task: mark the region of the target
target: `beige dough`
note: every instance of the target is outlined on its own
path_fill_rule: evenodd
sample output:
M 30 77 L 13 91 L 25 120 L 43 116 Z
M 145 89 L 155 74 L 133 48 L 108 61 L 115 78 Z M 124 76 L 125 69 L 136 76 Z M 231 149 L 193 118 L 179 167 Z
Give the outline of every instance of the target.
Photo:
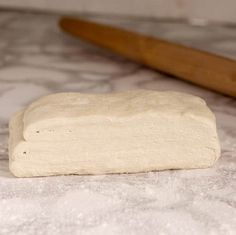
M 47 96 L 35 101 L 24 111 L 17 113 L 10 122 L 9 159 L 11 172 L 16 176 L 23 177 L 72 174 L 133 173 L 169 169 L 203 168 L 212 166 L 221 154 L 216 130 L 215 117 L 202 99 L 188 94 L 173 92 L 160 92 L 144 90 L 135 90 L 117 93 L 99 94 L 60 93 Z

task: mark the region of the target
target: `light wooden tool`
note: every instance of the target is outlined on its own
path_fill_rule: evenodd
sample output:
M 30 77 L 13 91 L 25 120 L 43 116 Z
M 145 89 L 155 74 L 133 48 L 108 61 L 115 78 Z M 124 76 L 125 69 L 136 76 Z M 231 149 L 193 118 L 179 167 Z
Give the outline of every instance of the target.
M 173 75 L 177 77 L 215 91 L 228 95 L 236 97 L 236 61 L 195 49 L 180 45 L 153 37 L 147 36 L 110 26 L 87 21 L 75 18 L 64 18 L 60 20 L 60 25 L 63 30 L 75 36 L 97 45 L 111 50 L 130 59 L 150 67 Z

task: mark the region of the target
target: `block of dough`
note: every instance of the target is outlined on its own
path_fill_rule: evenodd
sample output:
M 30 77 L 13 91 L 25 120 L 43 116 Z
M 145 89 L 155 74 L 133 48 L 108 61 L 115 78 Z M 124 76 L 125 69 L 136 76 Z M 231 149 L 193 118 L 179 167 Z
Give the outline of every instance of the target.
M 33 103 L 24 111 L 20 112 L 13 116 L 10 122 L 9 155 L 9 163 L 11 172 L 16 176 L 25 177 L 71 174 L 131 173 L 170 169 L 180 169 L 203 168 L 212 166 L 221 154 L 216 129 L 215 117 L 202 99 L 192 95 L 176 92 L 161 92 L 146 90 L 134 90 L 124 92 L 104 94 L 58 93 L 41 98 Z

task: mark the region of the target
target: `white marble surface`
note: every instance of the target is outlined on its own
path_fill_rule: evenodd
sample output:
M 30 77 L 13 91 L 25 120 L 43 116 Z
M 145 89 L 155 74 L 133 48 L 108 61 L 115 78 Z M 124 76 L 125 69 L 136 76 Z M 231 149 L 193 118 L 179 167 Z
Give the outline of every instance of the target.
M 33 234 L 179 234 L 183 235 L 188 234 L 236 234 L 236 112 L 236 100 L 200 88 L 146 68 L 84 44 L 61 33 L 57 26 L 58 16 L 37 14 L 10 12 L 0 12 L 0 148 L 0 234 Z M 137 174 L 130 174 L 94 176 L 66 176 L 28 179 L 14 178 L 8 170 L 7 141 L 8 135 L 8 119 L 16 111 L 21 109 L 40 96 L 59 91 L 104 92 L 118 90 L 124 90 L 136 87 L 159 90 L 174 90 L 188 92 L 203 97 L 216 114 L 222 149 L 222 157 L 212 169 L 168 171 Z M 161 22 L 154 22 L 144 22 L 153 33 L 166 38 L 200 47 L 226 55 L 232 58 L 236 58 L 236 27 L 210 26 L 206 27 L 190 26 L 181 23 Z M 134 29 L 148 28 L 139 21 L 130 22 L 119 19 L 110 19 L 109 22 L 121 24 Z
M 222 22 L 236 22 L 236 13 L 235 15 L 236 4 L 236 0 L 206 0 L 202 1 L 196 0 L 124 0 L 99 0 L 55 0 L 51 1 L 43 0 L 0 0 L 0 7 L 27 9 L 36 9 L 45 11 L 68 12 L 79 12 L 123 15 L 149 17 L 163 17 L 182 18 L 202 20 L 202 19 L 206 20 Z

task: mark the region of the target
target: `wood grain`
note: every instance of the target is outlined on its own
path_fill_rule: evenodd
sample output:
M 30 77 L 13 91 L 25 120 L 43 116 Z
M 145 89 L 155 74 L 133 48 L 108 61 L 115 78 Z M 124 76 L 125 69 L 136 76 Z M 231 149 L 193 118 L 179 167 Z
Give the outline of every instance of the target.
M 104 48 L 110 49 L 112 51 L 137 62 L 166 73 L 168 73 L 177 77 L 201 86 L 230 96 L 236 97 L 236 61 L 216 55 L 170 42 L 164 40 L 117 28 L 110 26 L 87 21 L 81 19 L 64 17 L 60 21 L 60 25 L 63 30 L 75 36 Z

